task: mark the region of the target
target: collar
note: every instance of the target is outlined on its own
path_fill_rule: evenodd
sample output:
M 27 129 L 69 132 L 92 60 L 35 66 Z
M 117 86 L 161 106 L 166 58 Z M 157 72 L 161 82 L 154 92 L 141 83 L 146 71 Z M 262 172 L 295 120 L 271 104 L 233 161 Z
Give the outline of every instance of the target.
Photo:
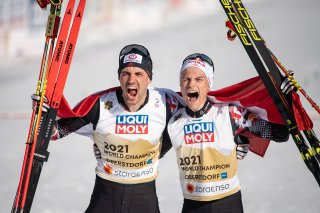
M 129 111 L 128 108 L 125 103 L 122 95 L 122 90 L 121 88 L 118 90 L 116 90 L 116 95 L 119 103 L 123 106 L 126 111 Z M 149 90 L 147 90 L 147 94 L 146 98 L 144 102 L 140 107 L 138 110 L 139 110 L 145 106 L 148 102 L 149 98 Z
M 212 107 L 212 103 L 207 99 L 205 103 L 201 109 L 197 111 L 195 111 L 195 112 L 191 110 L 187 105 L 186 107 L 186 111 L 187 115 L 193 118 L 197 118 L 201 117 L 208 112 L 211 108 Z

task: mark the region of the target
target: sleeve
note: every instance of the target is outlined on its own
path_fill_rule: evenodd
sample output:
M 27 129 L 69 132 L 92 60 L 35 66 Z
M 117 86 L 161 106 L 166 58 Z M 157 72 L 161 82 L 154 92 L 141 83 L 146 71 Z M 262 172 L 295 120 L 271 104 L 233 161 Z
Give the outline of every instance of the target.
M 56 121 L 56 128 L 58 129 L 59 137 L 60 138 L 64 137 L 70 134 L 79 130 L 85 126 L 89 124 L 92 124 L 92 131 L 95 129 L 99 119 L 100 109 L 100 103 L 99 98 L 98 98 L 92 107 L 88 112 L 88 113 L 83 116 L 79 117 L 62 118 Z
M 269 122 L 258 117 L 254 114 L 242 107 L 233 105 L 230 105 L 229 108 L 231 122 L 233 126 L 234 136 L 244 131 L 246 131 L 254 135 L 263 139 L 272 140 L 276 142 L 286 142 L 289 138 L 289 131 L 285 125 L 277 124 Z
M 184 106 L 183 105 L 179 98 L 174 95 L 166 93 L 168 94 L 165 95 L 166 103 L 165 101 L 166 107 L 166 126 L 162 135 L 161 146 L 160 154 L 160 158 L 161 158 L 171 149 L 172 145 L 171 140 L 169 136 L 168 129 L 168 123 L 172 115 L 179 109 Z

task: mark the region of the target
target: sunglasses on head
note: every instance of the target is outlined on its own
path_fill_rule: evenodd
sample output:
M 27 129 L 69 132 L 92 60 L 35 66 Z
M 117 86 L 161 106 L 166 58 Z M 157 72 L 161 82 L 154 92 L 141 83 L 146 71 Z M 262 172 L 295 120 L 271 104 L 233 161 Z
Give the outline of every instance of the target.
M 192 60 L 198 58 L 199 58 L 203 61 L 207 62 L 209 65 L 213 67 L 214 66 L 213 63 L 212 59 L 206 55 L 204 54 L 199 53 L 196 53 L 192 54 L 186 57 L 183 61 L 184 64 L 187 60 Z
M 149 52 L 144 46 L 136 44 L 131 44 L 126 46 L 120 51 L 119 58 L 120 59 L 125 55 L 129 53 L 137 53 L 150 58 L 150 54 Z

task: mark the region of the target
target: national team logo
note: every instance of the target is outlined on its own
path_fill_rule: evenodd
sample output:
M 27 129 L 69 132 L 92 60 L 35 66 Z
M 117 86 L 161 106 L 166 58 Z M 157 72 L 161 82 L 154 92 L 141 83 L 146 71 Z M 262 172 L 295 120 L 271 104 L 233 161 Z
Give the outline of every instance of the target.
M 195 123 L 189 124 L 184 126 L 184 140 L 186 144 L 191 144 L 207 142 L 214 142 L 214 123 L 212 122 L 201 122 L 199 123 Z
M 112 101 L 108 101 L 104 103 L 104 108 L 108 110 L 110 110 L 113 106 L 113 105 Z
M 148 134 L 148 115 L 119 115 L 116 117 L 116 121 L 115 132 L 117 134 Z
M 142 62 L 142 56 L 138 54 L 133 53 L 131 54 L 125 55 L 124 58 L 123 63 L 137 63 L 141 64 Z
M 129 59 L 134 60 L 138 57 L 137 56 L 136 54 L 132 54 L 128 56 Z

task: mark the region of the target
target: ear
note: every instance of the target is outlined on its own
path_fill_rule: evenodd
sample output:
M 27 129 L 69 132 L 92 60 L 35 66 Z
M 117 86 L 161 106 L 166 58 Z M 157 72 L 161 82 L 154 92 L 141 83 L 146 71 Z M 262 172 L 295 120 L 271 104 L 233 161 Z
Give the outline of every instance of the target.
M 212 90 L 211 89 L 211 85 L 210 87 L 211 83 L 209 78 L 207 78 L 208 82 L 208 91 Z

